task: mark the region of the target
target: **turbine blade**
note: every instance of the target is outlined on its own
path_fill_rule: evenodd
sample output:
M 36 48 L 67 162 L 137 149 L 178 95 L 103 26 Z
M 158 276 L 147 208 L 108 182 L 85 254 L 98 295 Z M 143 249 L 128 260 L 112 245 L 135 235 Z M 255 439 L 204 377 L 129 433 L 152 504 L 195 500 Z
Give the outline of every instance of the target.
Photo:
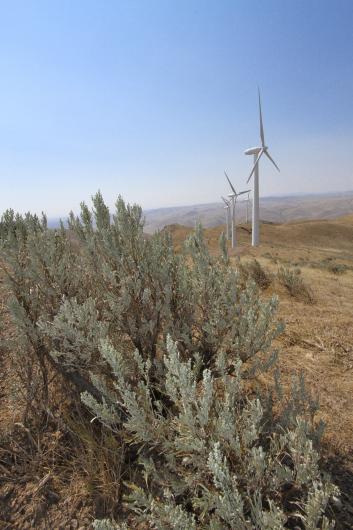
M 260 91 L 258 87 L 258 91 L 259 109 L 260 127 L 260 136 L 263 149 L 265 147 L 265 143 L 264 132 L 262 114 L 261 102 Z
M 228 181 L 231 188 L 234 193 L 235 195 L 236 193 L 236 192 L 225 170 L 224 173 Z
M 264 151 L 264 149 L 261 149 L 255 162 L 251 172 L 247 180 L 247 184 L 249 182 L 252 176 L 259 161 Z
M 265 154 L 273 164 L 280 173 L 280 170 L 276 163 L 275 162 L 269 154 L 268 151 L 265 151 Z
M 227 201 L 222 195 L 221 197 L 222 199 L 225 204 L 229 207 L 229 201 Z
M 246 191 L 239 192 L 238 195 L 242 195 L 243 194 L 248 193 L 252 190 L 244 190 Z

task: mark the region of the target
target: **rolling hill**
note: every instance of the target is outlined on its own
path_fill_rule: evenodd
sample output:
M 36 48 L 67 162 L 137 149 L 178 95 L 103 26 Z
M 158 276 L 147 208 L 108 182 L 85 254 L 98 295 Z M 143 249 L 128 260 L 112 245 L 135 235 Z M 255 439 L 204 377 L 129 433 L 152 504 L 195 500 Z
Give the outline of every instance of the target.
M 261 218 L 267 221 L 281 223 L 295 220 L 312 219 L 331 219 L 353 213 L 353 191 L 343 193 L 308 195 L 300 195 L 284 197 L 265 197 L 260 200 Z M 145 230 L 150 233 L 171 224 L 178 224 L 193 227 L 196 222 L 201 222 L 204 227 L 213 227 L 224 223 L 225 213 L 222 202 L 203 204 L 147 210 L 144 212 L 146 221 Z M 237 208 L 237 219 L 240 223 L 245 221 L 246 213 L 246 201 L 239 201 Z

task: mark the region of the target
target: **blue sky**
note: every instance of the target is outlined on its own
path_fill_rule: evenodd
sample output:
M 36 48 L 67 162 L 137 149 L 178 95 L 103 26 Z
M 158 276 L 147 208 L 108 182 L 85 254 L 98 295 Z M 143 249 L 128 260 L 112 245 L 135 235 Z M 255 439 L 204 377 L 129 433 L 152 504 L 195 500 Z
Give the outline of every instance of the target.
M 261 195 L 353 189 L 353 0 L 146 0 L 62 1 L 1 0 L 0 8 L 0 211 L 12 206 L 16 211 L 45 211 L 51 216 L 65 215 L 71 209 L 77 211 L 81 200 L 88 200 L 99 188 L 110 205 L 120 192 L 127 200 L 149 208 L 216 201 L 227 189 L 222 171 L 226 168 L 238 189 L 243 187 L 251 166 L 249 157 L 244 156 L 243 150 L 259 143 L 257 85 L 261 86 L 266 141 L 282 173 L 278 173 L 265 160 L 261 167 Z

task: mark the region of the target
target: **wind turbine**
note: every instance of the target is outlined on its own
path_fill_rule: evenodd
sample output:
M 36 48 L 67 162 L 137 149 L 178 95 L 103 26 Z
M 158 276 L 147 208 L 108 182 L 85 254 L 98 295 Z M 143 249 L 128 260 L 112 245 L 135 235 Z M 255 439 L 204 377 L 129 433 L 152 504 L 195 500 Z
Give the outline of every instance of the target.
M 268 148 L 265 143 L 261 104 L 260 90 L 258 88 L 259 113 L 261 146 L 248 149 L 245 152 L 246 155 L 254 155 L 254 165 L 247 181 L 248 183 L 254 173 L 253 205 L 252 210 L 252 246 L 259 246 L 259 161 L 263 154 L 265 154 L 279 172 L 279 168 L 270 155 L 268 151 Z
M 225 204 L 224 208 L 226 211 L 226 235 L 227 239 L 230 239 L 230 217 L 231 213 L 230 210 L 230 206 L 231 204 L 229 200 L 226 200 L 222 195 L 222 199 Z
M 250 196 L 250 192 L 248 192 L 248 194 L 246 204 L 246 224 L 248 224 L 249 220 L 249 208 Z
M 235 248 L 237 243 L 236 242 L 236 235 L 235 214 L 235 209 L 237 198 L 241 195 L 249 192 L 252 190 L 247 190 L 237 193 L 230 180 L 226 172 L 225 170 L 224 173 L 232 190 L 233 193 L 227 195 L 229 196 L 232 202 L 232 211 L 231 228 L 231 232 L 232 248 Z

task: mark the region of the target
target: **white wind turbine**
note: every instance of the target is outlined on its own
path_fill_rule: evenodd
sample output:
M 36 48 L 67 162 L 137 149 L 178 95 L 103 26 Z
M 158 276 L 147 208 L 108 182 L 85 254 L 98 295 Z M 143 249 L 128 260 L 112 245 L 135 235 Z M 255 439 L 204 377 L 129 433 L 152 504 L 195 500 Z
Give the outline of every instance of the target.
M 245 151 L 245 155 L 254 155 L 254 165 L 247 181 L 248 183 L 254 173 L 253 201 L 252 212 L 252 246 L 259 246 L 259 161 L 263 154 L 265 154 L 279 172 L 279 168 L 270 155 L 268 151 L 268 148 L 265 143 L 261 104 L 260 91 L 258 90 L 259 109 L 260 127 L 261 146 L 252 148 Z
M 233 193 L 227 195 L 229 196 L 232 202 L 232 208 L 231 229 L 231 234 L 232 248 L 235 248 L 237 243 L 236 240 L 236 234 L 235 213 L 235 209 L 236 203 L 238 196 L 242 195 L 243 194 L 248 193 L 252 190 L 247 190 L 237 193 L 230 180 L 226 172 L 225 170 L 224 173 L 232 190 Z
M 229 200 L 226 200 L 222 195 L 221 197 L 222 199 L 225 204 L 224 208 L 226 211 L 226 235 L 227 239 L 230 239 L 230 223 L 231 215 L 230 208 L 231 204 Z
M 249 210 L 250 196 L 250 192 L 248 192 L 248 194 L 246 204 L 246 224 L 248 224 L 249 220 Z

